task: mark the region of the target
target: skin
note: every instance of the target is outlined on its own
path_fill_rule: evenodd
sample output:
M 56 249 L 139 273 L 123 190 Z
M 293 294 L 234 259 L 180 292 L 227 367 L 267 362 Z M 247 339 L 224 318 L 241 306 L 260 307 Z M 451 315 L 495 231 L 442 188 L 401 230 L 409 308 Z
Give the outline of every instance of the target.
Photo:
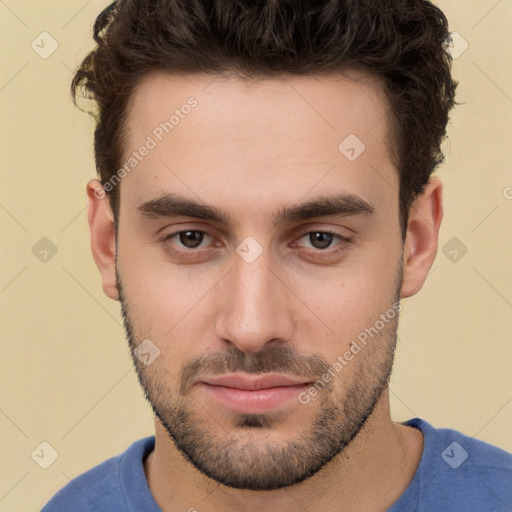
M 211 361 L 231 362 L 237 370 L 258 368 L 314 381 L 351 347 L 358 334 L 374 324 L 398 300 L 419 292 L 435 258 L 442 214 L 441 183 L 434 177 L 411 207 L 405 242 L 400 231 L 398 200 L 399 179 L 385 141 L 388 130 L 385 99 L 380 82 L 354 70 L 344 74 L 245 81 L 233 76 L 151 74 L 135 90 L 129 112 L 126 156 L 141 146 L 152 131 L 192 95 L 199 103 L 122 181 L 117 240 L 110 203 L 98 193 L 99 181 L 91 180 L 87 187 L 92 250 L 106 295 L 121 302 L 131 349 L 147 337 L 158 346 L 161 355 L 147 367 L 133 357 L 140 381 L 155 413 L 155 449 L 143 464 L 150 488 L 161 510 L 236 511 L 295 510 L 324 511 L 387 510 L 407 488 L 420 461 L 424 439 L 420 431 L 394 423 L 390 417 L 388 382 L 396 339 L 397 315 L 307 405 L 294 400 L 253 420 L 216 403 L 192 378 L 185 393 L 179 394 L 185 369 L 199 359 L 193 378 L 221 373 Z M 321 216 L 276 224 L 273 217 L 281 208 L 336 194 L 353 194 L 372 206 L 373 212 Z M 224 210 L 230 216 L 231 224 L 188 217 L 145 217 L 138 207 L 169 192 Z M 367 148 L 355 161 L 349 161 L 337 148 L 346 135 L 355 133 Z M 190 462 L 169 435 L 170 427 L 185 444 L 202 437 L 208 441 L 196 454 L 206 460 Z M 198 249 L 187 249 L 177 236 L 163 243 L 162 236 L 189 230 L 209 232 Z M 300 479 L 298 461 L 311 462 L 311 447 L 331 451 L 309 477 Z M 255 239 L 263 252 L 249 264 L 235 250 L 248 235 Z M 319 250 L 308 234 L 328 231 L 350 239 L 344 243 L 333 237 L 331 246 Z M 249 490 L 249 480 L 253 485 L 278 471 L 283 484 L 270 490 Z M 301 456 L 291 464 L 280 464 L 279 454 L 291 446 Z M 326 422 L 340 437 L 329 441 L 319 429 Z M 235 476 L 246 481 L 246 489 L 232 486 Z M 189 416 L 173 422 L 177 411 Z M 276 455 L 274 472 L 268 455 Z M 292 475 L 296 483 L 283 483 Z M 201 464 L 211 470 L 207 477 Z M 320 366 L 306 366 L 316 360 Z

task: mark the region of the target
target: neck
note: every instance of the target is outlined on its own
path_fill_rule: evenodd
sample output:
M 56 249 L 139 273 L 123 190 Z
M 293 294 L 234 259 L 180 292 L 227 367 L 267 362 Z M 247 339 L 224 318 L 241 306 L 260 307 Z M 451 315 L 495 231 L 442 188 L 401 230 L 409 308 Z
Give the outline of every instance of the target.
M 202 512 L 253 512 L 279 509 L 283 512 L 296 512 L 298 503 L 303 509 L 313 512 L 349 512 L 362 510 L 385 511 L 397 500 L 411 482 L 421 457 L 423 446 L 423 436 L 419 430 L 391 422 L 389 403 L 389 393 L 386 389 L 364 427 L 346 448 L 316 474 L 300 484 L 273 491 L 251 491 L 229 488 L 200 473 L 179 451 L 160 422 L 155 420 L 155 448 L 145 461 L 144 469 L 152 493 L 163 512 L 173 512 L 179 510 L 196 510 Z

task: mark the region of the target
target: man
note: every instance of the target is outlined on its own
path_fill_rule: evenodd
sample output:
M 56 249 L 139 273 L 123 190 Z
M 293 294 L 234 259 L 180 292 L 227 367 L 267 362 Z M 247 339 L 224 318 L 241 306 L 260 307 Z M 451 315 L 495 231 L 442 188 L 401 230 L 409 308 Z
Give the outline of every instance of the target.
M 299 511 L 511 511 L 512 455 L 450 429 L 437 429 L 418 417 L 399 425 L 390 419 L 389 388 L 401 300 L 419 292 L 435 258 L 442 213 L 441 182 L 430 175 L 443 159 L 440 149 L 456 89 L 445 47 L 449 34 L 445 15 L 428 1 L 288 1 L 122 0 L 111 5 L 98 18 L 94 29 L 97 46 L 81 64 L 71 85 L 74 96 L 82 86 L 98 107 L 94 149 L 100 179 L 87 184 L 92 250 L 107 296 L 119 301 L 138 378 L 155 415 L 155 433 L 72 481 L 45 506 L 43 511 Z

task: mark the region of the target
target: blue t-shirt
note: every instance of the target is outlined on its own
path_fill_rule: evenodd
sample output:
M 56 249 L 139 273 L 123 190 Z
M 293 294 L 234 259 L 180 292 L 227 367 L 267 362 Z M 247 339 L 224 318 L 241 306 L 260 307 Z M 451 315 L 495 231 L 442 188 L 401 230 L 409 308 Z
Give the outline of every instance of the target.
M 414 418 L 402 424 L 420 429 L 424 437 L 424 446 L 422 456 L 412 481 L 405 491 L 387 512 L 512 512 L 512 455 L 503 450 L 450 429 L 436 429 L 420 418 Z M 145 476 L 143 462 L 154 447 L 155 437 L 151 436 L 136 441 L 123 453 L 109 459 L 74 479 L 63 488 L 47 503 L 41 512 L 143 512 L 162 512 L 152 495 Z

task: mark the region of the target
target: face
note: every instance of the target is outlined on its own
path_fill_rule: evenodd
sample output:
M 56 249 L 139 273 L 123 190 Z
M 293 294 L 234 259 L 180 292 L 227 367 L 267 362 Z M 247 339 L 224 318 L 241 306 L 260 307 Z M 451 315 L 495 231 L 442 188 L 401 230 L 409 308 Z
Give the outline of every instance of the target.
M 386 103 L 378 83 L 353 71 L 349 76 L 297 77 L 251 81 L 202 75 L 173 76 L 157 73 L 146 78 L 137 89 L 129 113 L 125 155 L 129 171 L 122 179 L 117 244 L 116 279 L 126 329 L 139 379 L 153 410 L 179 450 L 200 472 L 229 487 L 266 491 L 298 483 L 316 473 L 348 445 L 369 418 L 388 381 L 393 361 L 402 277 L 403 246 L 399 223 L 398 178 L 386 145 L 387 126 Z

